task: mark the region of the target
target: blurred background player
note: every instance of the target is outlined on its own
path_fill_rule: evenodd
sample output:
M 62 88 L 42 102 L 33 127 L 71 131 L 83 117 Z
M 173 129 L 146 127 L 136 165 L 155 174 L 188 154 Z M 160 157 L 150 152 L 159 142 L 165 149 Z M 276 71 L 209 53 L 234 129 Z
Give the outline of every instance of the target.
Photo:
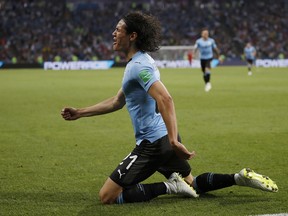
M 216 45 L 215 40 L 209 37 L 209 32 L 207 28 L 203 28 L 201 32 L 201 38 L 200 38 L 196 40 L 194 53 L 196 53 L 198 49 L 199 51 L 200 58 L 202 73 L 203 71 L 203 76 L 205 84 L 205 91 L 207 92 L 211 90 L 212 86 L 210 82 L 211 74 L 211 62 L 213 58 L 213 51 L 215 51 L 217 55 L 217 58 L 219 58 L 220 54 L 219 50 Z
M 245 47 L 244 50 L 244 55 L 247 63 L 248 71 L 248 75 L 251 76 L 252 74 L 252 67 L 256 57 L 256 50 L 254 46 L 252 46 L 250 42 L 248 42 Z
M 187 56 L 190 66 L 192 65 L 193 56 L 193 52 L 191 51 L 190 50 L 187 54 Z

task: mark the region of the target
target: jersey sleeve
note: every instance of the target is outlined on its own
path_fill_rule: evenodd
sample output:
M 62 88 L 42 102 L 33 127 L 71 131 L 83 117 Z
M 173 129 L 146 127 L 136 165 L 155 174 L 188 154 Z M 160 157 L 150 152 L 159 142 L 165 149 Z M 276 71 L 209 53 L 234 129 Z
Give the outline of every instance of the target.
M 159 70 L 152 65 L 146 65 L 144 66 L 136 66 L 135 69 L 135 77 L 134 77 L 147 93 L 153 83 L 159 80 L 160 80 L 159 73 L 156 72 Z

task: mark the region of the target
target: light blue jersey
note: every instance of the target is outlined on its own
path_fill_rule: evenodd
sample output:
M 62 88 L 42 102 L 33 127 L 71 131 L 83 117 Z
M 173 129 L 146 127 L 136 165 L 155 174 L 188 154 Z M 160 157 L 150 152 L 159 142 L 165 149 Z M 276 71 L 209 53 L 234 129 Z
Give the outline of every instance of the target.
M 138 145 L 145 139 L 150 141 L 151 143 L 166 135 L 167 135 L 167 131 L 166 126 L 162 118 L 161 114 L 156 112 L 156 101 L 147 93 L 152 84 L 160 79 L 160 74 L 155 64 L 155 61 L 146 53 L 141 52 L 137 52 L 132 58 L 127 65 L 125 69 L 124 76 L 122 82 L 122 88 L 125 95 L 126 101 L 126 105 L 131 118 L 135 133 L 136 143 Z
M 254 53 L 256 52 L 256 49 L 252 46 L 248 47 L 246 47 L 244 48 L 244 52 L 246 59 L 253 60 L 255 59 Z
M 203 60 L 212 59 L 213 57 L 213 49 L 217 48 L 216 44 L 214 40 L 215 39 L 209 38 L 206 40 L 202 39 L 204 38 L 198 38 L 200 39 L 196 40 L 195 47 L 195 49 L 199 49 L 200 55 L 200 59 L 205 59 Z

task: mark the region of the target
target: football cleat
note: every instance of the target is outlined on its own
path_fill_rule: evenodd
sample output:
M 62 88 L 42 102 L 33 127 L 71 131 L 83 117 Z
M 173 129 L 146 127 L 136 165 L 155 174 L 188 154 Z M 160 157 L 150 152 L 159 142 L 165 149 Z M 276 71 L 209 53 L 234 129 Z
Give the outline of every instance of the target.
M 210 82 L 206 83 L 205 87 L 205 91 L 208 92 L 211 90 L 212 86 Z
M 193 197 L 195 198 L 199 196 L 193 188 L 185 182 L 183 178 L 177 173 L 174 172 L 169 178 L 168 181 L 164 182 L 167 188 L 167 193 L 170 194 L 177 194 L 182 195 L 188 197 Z
M 263 176 L 265 175 L 258 174 L 251 169 L 249 168 L 243 168 L 239 173 L 235 174 L 235 181 L 237 185 L 242 186 L 246 186 L 258 189 L 265 191 L 272 192 L 277 192 L 278 190 L 278 188 L 275 182 L 271 180 L 268 176 Z

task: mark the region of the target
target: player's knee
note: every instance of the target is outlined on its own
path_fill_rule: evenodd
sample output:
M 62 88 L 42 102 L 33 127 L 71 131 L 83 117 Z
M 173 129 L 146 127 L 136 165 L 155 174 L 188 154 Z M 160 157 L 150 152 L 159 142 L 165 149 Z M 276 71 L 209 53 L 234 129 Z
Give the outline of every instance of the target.
M 103 204 L 111 204 L 115 203 L 116 198 L 111 196 L 109 193 L 105 192 L 102 190 L 100 190 L 99 195 L 100 202 Z

